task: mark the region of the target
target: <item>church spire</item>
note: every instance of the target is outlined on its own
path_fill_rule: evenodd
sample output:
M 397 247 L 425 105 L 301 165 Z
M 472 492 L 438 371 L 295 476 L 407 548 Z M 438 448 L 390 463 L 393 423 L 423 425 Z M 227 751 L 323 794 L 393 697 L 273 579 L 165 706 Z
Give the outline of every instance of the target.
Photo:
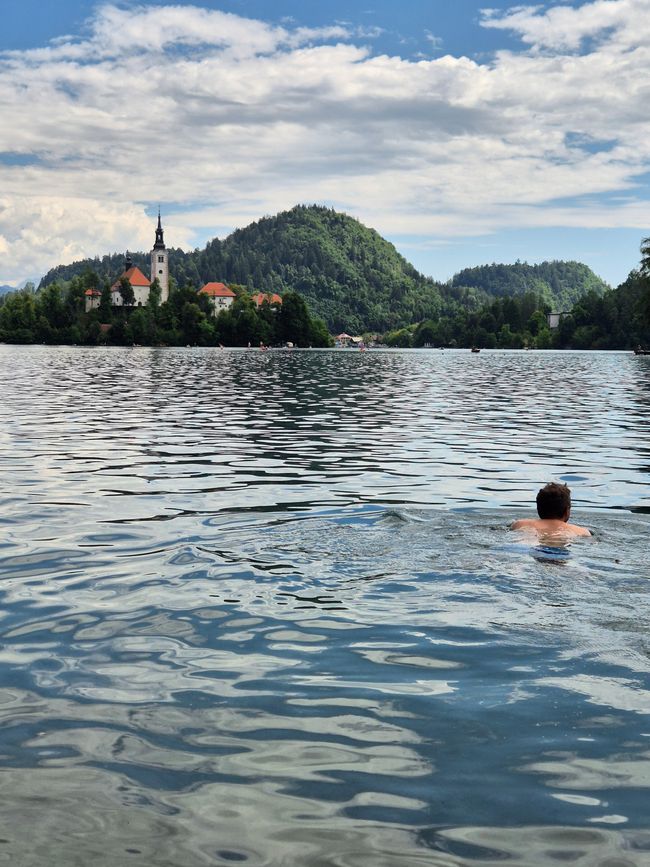
M 151 282 L 158 281 L 161 288 L 161 295 L 160 299 L 161 303 L 165 303 L 169 297 L 169 254 L 165 246 L 159 206 L 157 227 L 155 233 L 155 242 L 151 254 Z
M 158 214 L 158 222 L 155 234 L 155 240 L 154 249 L 165 249 L 165 245 L 163 235 L 163 229 L 161 223 L 160 207 L 159 209 Z

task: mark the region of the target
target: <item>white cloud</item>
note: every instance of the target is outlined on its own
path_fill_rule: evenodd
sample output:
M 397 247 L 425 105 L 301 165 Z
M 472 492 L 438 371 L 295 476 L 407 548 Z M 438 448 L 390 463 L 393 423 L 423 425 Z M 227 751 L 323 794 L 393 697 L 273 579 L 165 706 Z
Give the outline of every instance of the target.
M 0 252 L 21 263 L 25 274 L 37 275 L 41 262 L 68 263 L 97 253 L 121 252 L 127 249 L 150 249 L 153 236 L 151 220 L 146 217 L 143 209 L 126 200 L 119 200 L 99 205 L 96 200 L 72 196 L 40 196 L 35 199 L 11 196 L 0 196 Z M 186 245 L 189 241 L 188 232 L 178 228 L 175 232 Z M 102 246 L 96 246 L 100 238 Z
M 646 44 L 650 35 L 650 3 L 646 0 L 597 0 L 579 6 L 557 5 L 545 10 L 539 6 L 517 6 L 504 13 L 493 9 L 484 9 L 483 26 L 493 28 L 516 31 L 524 42 L 539 47 L 563 50 L 577 50 L 588 39 L 599 39 L 616 44 L 620 47 Z
M 489 64 L 451 55 L 419 61 L 374 54 L 366 43 L 370 36 L 339 22 L 321 30 L 275 25 L 190 6 L 121 8 L 101 6 L 85 38 L 62 39 L 42 49 L 0 54 L 0 237 L 3 241 L 0 282 L 10 282 L 76 258 L 128 247 L 148 249 L 153 228 L 144 208 L 175 204 L 183 208 L 166 222 L 168 243 L 180 246 L 301 202 L 321 201 L 346 209 L 385 234 L 427 234 L 440 238 L 487 233 L 507 226 L 639 226 L 647 220 L 646 204 L 635 188 L 636 178 L 650 168 L 650 125 L 647 112 L 647 73 L 650 63 L 648 0 L 600 0 L 577 7 L 517 7 L 506 13 L 485 13 L 484 26 L 515 31 L 530 47 L 497 54 Z M 2 153 L 23 155 L 25 164 L 3 164 Z M 623 192 L 620 202 L 598 197 Z

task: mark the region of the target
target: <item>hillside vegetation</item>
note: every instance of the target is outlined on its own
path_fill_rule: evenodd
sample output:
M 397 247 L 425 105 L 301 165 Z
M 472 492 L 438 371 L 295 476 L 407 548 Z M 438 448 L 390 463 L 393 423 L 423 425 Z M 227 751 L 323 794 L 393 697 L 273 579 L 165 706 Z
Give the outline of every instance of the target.
M 589 289 L 601 294 L 606 285 L 584 264 L 555 262 L 538 265 L 493 265 L 463 270 L 446 285 L 422 276 L 395 248 L 375 231 L 346 215 L 320 206 L 299 206 L 275 216 L 261 219 L 221 240 L 213 239 L 204 249 L 188 252 L 170 249 L 170 274 L 178 286 L 192 285 L 197 288 L 213 279 L 243 285 L 252 290 L 284 292 L 290 290 L 302 295 L 313 314 L 323 319 L 331 332 L 382 332 L 403 328 L 420 321 L 456 315 L 461 311 L 476 311 L 495 297 L 515 296 L 532 291 L 555 309 L 569 309 L 573 300 Z M 56 282 L 66 283 L 90 270 L 101 280 L 114 281 L 123 269 L 124 256 L 118 253 L 54 268 L 42 280 L 41 287 Z M 148 274 L 149 254 L 133 253 L 133 262 Z
M 647 268 L 635 273 L 614 292 L 583 263 L 555 261 L 532 265 L 525 263 L 485 265 L 461 270 L 446 285 L 422 276 L 386 239 L 349 216 L 321 206 L 299 206 L 270 218 L 266 217 L 192 252 L 170 249 L 171 286 L 188 293 L 185 302 L 206 282 L 217 280 L 240 286 L 239 294 L 254 290 L 294 293 L 306 302 L 310 315 L 321 318 L 331 333 L 380 333 L 391 346 L 453 346 L 557 348 L 624 348 L 647 339 Z M 42 280 L 41 289 L 58 283 L 64 295 L 80 285 L 105 287 L 118 277 L 125 263 L 121 253 L 53 268 Z M 218 328 L 206 328 L 202 340 L 229 343 L 248 337 L 261 340 L 271 336 L 262 324 L 243 326 L 247 314 L 236 327 L 225 318 Z M 161 331 L 166 342 L 182 339 L 183 327 L 169 324 Z M 552 311 L 567 313 L 559 329 L 550 330 L 546 316 Z M 132 261 L 148 274 L 149 254 L 133 253 Z M 322 333 L 313 343 L 325 340 Z M 148 339 L 138 332 L 139 340 Z
M 438 315 L 443 307 L 443 286 L 419 274 L 381 235 L 347 215 L 319 206 L 299 206 L 273 217 L 267 217 L 233 233 L 224 240 L 214 239 L 204 249 L 188 253 L 170 249 L 170 274 L 179 286 L 190 284 L 198 287 L 212 280 L 245 285 L 251 289 L 283 293 L 291 289 L 303 296 L 314 314 L 324 319 L 332 331 L 386 330 Z M 113 255 L 93 260 L 85 260 L 51 270 L 43 279 L 42 286 L 58 281 L 68 281 L 90 268 L 102 279 L 115 280 L 123 266 L 123 255 Z M 147 274 L 149 269 L 148 256 L 142 253 L 132 254 L 133 262 Z
M 641 271 L 633 271 L 620 286 L 601 297 L 589 292 L 577 302 L 560 324 L 555 344 L 560 348 L 591 349 L 631 349 L 640 345 L 650 348 L 650 279 Z
M 301 206 L 271 218 L 265 218 L 233 233 L 220 245 L 214 242 L 206 250 L 201 260 L 212 269 L 230 271 L 234 280 L 254 286 L 271 287 L 277 292 L 292 288 L 304 297 L 315 314 L 324 319 L 333 331 L 345 330 L 356 333 L 366 330 L 379 331 L 438 315 L 443 307 L 441 285 L 421 275 L 378 233 L 348 216 L 326 208 Z
M 145 306 L 112 306 L 109 282 L 104 282 L 98 308 L 85 312 L 85 291 L 97 284 L 97 275 L 88 270 L 83 276 L 73 277 L 65 289 L 58 283 L 49 284 L 36 292 L 28 288 L 0 297 L 0 342 L 21 343 L 72 344 L 240 346 L 293 344 L 300 346 L 326 347 L 333 343 L 323 322 L 312 317 L 303 298 L 295 292 L 285 292 L 281 305 L 263 302 L 258 309 L 245 287 L 236 286 L 233 305 L 216 316 L 208 297 L 189 287 L 173 289 L 168 300 L 161 304 L 161 286 L 155 281 Z
M 549 261 L 532 265 L 519 262 L 511 265 L 494 264 L 464 269 L 457 273 L 451 281 L 453 286 L 463 286 L 482 290 L 492 297 L 516 297 L 532 292 L 536 294 L 558 311 L 568 311 L 584 294 L 593 293 L 597 296 L 602 296 L 610 287 L 587 266 L 576 261 Z

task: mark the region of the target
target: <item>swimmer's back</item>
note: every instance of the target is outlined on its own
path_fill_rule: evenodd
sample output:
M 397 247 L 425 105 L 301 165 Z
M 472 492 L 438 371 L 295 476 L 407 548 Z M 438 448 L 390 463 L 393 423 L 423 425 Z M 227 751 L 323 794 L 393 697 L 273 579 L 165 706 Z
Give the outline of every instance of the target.
M 510 529 L 534 532 L 539 535 L 550 536 L 574 536 L 587 537 L 592 535 L 590 531 L 586 528 L 563 521 L 559 519 L 520 519 L 515 521 L 511 524 Z

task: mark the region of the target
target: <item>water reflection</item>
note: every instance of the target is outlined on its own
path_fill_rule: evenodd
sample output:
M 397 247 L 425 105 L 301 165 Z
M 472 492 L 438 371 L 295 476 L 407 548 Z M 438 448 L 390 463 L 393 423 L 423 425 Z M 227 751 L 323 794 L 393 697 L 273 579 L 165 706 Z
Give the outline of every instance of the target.
M 633 355 L 525 353 L 250 353 L 233 351 L 0 347 L 4 362 L 0 516 L 5 530 L 0 546 L 0 753 L 6 788 L 2 857 L 21 865 L 122 864 L 392 865 L 489 863 L 622 865 L 650 863 L 647 827 L 649 622 L 647 536 L 647 384 Z M 506 526 L 528 511 L 541 481 L 567 479 L 596 536 L 557 547 L 523 541 Z

